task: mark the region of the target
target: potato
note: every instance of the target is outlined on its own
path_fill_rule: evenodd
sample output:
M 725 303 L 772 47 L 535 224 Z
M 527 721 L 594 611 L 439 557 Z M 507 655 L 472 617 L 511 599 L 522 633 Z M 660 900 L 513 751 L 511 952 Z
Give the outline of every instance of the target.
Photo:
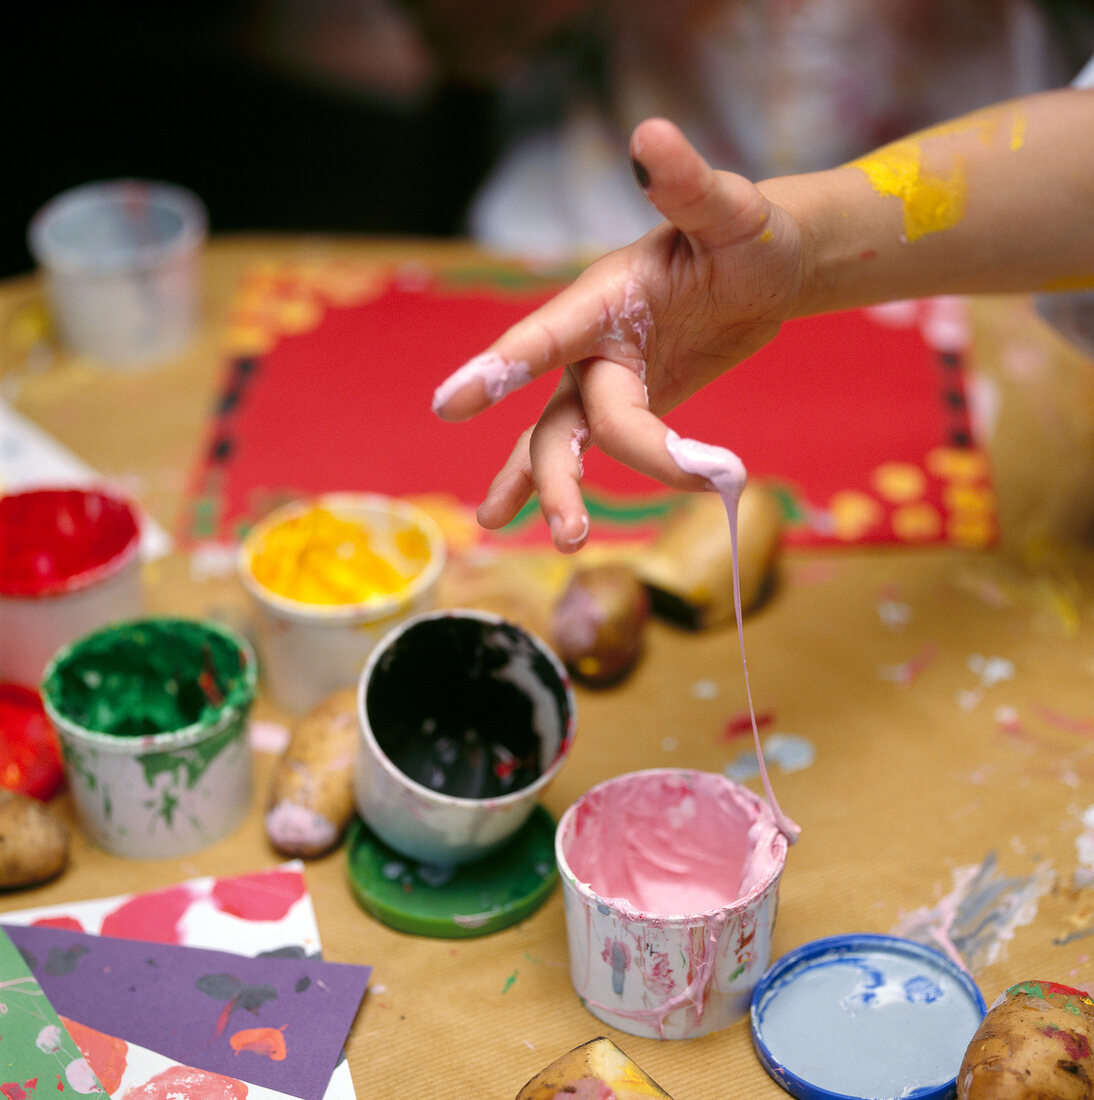
M 695 494 L 670 517 L 658 538 L 635 564 L 638 576 L 651 592 L 653 613 L 689 629 L 703 629 L 734 619 L 732 545 L 724 503 L 716 493 Z M 783 522 L 781 505 L 771 492 L 759 484 L 748 483 L 738 505 L 739 567 L 742 613 L 747 613 L 761 603 L 770 587 L 782 539 Z
M 324 854 L 338 844 L 354 813 L 352 775 L 359 734 L 355 688 L 346 688 L 327 698 L 298 722 L 272 779 L 265 818 L 267 836 L 274 848 L 287 855 L 311 858 Z
M 957 1078 L 959 1100 L 1094 1100 L 1094 1000 L 1083 991 L 1048 981 L 1026 981 L 1010 987 L 992 1006 L 968 1047 Z
M 556 650 L 575 678 L 589 684 L 601 686 L 617 682 L 631 670 L 641 652 L 643 629 L 648 618 L 649 600 L 646 591 L 630 567 L 624 564 L 607 563 L 577 569 L 555 607 L 552 622 L 552 636 Z
M 67 864 L 69 852 L 69 834 L 67 829 L 51 810 L 39 801 L 21 793 L 0 788 L 0 888 L 6 889 L 29 886 L 43 882 L 59 874 Z
M 594 1097 L 598 1100 L 672 1100 L 668 1093 L 659 1086 L 612 1041 L 604 1037 L 599 1037 L 570 1051 L 545 1068 L 521 1089 L 515 1100 L 565 1100 L 576 1095 Z

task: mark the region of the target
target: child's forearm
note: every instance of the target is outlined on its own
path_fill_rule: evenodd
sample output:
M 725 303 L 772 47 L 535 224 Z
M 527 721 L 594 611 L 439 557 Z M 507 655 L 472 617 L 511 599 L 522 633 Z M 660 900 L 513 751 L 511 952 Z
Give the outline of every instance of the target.
M 1038 94 L 985 109 L 911 136 L 833 170 L 764 181 L 759 190 L 797 219 L 805 240 L 805 280 L 795 313 L 801 315 L 889 300 L 937 294 L 1034 291 L 1094 285 L 1094 90 L 1064 90 Z

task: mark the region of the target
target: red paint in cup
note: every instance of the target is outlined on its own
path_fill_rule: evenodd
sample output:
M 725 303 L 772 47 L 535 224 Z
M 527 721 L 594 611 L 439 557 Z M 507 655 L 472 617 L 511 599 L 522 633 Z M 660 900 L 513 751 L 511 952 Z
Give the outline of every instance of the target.
M 99 627 L 115 621 L 140 617 L 143 611 L 139 560 L 140 532 L 135 510 L 125 499 L 98 488 L 53 487 L 36 489 L 0 496 L 0 680 L 36 687 L 49 658 L 62 646 Z
M 71 488 L 45 488 L 0 496 L 0 595 L 32 598 L 66 593 L 89 586 L 123 567 L 139 550 L 139 528 L 133 509 L 127 502 L 102 490 Z

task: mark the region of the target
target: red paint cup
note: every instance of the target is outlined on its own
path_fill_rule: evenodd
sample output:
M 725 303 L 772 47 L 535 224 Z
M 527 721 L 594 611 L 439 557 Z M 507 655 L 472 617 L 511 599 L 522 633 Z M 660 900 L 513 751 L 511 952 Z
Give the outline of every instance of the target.
M 122 498 L 101 488 L 39 488 L 0 497 L 0 680 L 36 686 L 51 656 L 63 645 L 99 627 L 118 620 L 137 617 L 143 612 L 139 564 L 140 529 L 134 508 Z

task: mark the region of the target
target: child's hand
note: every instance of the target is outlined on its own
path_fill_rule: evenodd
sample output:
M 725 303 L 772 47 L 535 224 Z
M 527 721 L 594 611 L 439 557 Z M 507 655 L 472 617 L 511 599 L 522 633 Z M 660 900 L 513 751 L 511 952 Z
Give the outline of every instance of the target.
M 535 490 L 558 549 L 578 550 L 589 530 L 580 488 L 582 452 L 591 445 L 667 485 L 683 489 L 702 489 L 701 480 L 678 469 L 665 448 L 666 427 L 658 417 L 768 342 L 792 311 L 803 282 L 803 238 L 796 222 L 743 177 L 712 170 L 671 123 L 651 119 L 637 128 L 630 144 L 637 175 L 651 201 L 668 220 L 640 240 L 595 262 L 568 288 L 505 333 L 492 347 L 445 381 L 437 391 L 434 409 L 446 420 L 467 419 L 531 379 L 554 369 L 563 370 L 558 386 L 535 426 L 524 433 L 478 509 L 479 522 L 491 530 L 508 523 Z

